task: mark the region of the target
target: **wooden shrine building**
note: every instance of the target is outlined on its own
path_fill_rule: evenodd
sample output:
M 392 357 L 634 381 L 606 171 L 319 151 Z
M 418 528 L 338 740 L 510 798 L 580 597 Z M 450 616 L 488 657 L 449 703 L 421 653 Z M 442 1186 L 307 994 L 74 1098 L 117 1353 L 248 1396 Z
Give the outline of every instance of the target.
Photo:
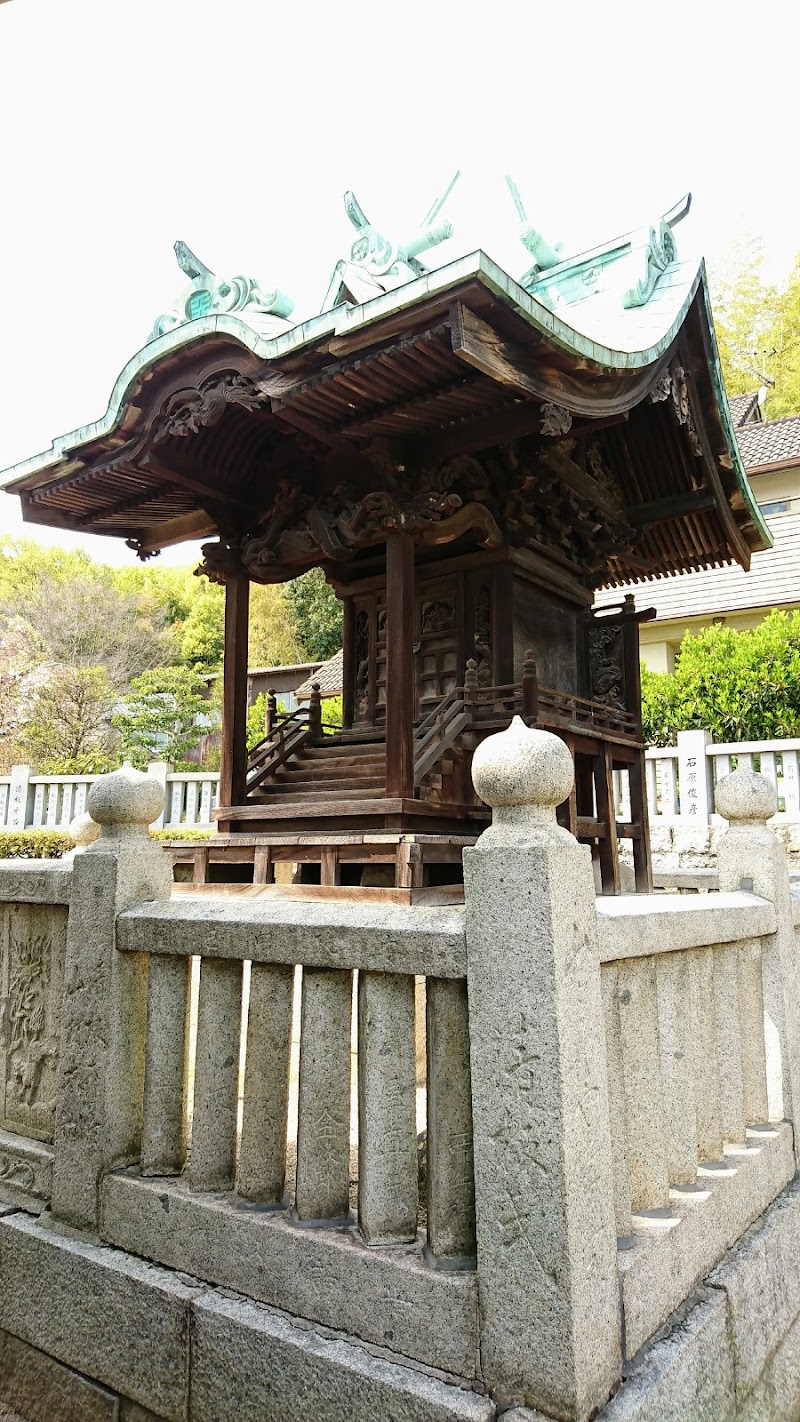
M 576 763 L 575 789 L 560 812 L 564 823 L 594 848 L 605 892 L 619 891 L 618 838 L 631 839 L 638 887 L 649 885 L 638 659 L 637 612 L 628 598 L 601 616 L 592 613 L 593 590 L 734 561 L 747 568 L 752 551 L 769 543 L 738 454 L 721 377 L 703 266 L 680 261 L 673 230 L 688 201 L 651 228 L 565 261 L 529 225 L 511 183 L 531 267 L 516 281 L 480 252 L 430 270 L 418 255 L 451 234 L 435 208 L 421 232 L 401 246 L 371 227 L 352 195 L 345 200 L 356 234 L 349 260 L 337 264 L 322 314 L 293 325 L 289 299 L 248 277 L 218 278 L 179 243 L 175 248 L 190 285 L 119 377 L 105 417 L 7 473 L 6 489 L 19 495 L 26 521 L 123 538 L 142 559 L 183 540 L 206 538 L 200 571 L 226 588 L 223 749 L 218 817 L 229 846 L 253 845 L 262 880 L 275 857 L 318 861 L 322 883 L 355 882 L 365 863 L 391 861 L 400 887 L 449 877 L 489 815 L 470 787 L 470 755 L 482 736 L 507 725 L 514 713 L 565 738 Z M 248 603 L 250 582 L 281 582 L 319 565 L 344 605 L 344 725 L 335 732 L 323 724 L 319 697 L 284 719 L 270 711 L 263 741 L 248 758 L 245 741 Z M 616 821 L 611 778 L 617 769 L 630 775 L 630 821 Z

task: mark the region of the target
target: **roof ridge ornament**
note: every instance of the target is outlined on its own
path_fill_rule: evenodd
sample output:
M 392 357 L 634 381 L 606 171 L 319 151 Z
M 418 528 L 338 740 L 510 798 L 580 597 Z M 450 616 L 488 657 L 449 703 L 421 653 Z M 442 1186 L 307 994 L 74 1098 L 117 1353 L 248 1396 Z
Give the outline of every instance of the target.
M 535 227 L 528 221 L 525 209 L 516 183 L 510 175 L 506 175 L 505 180 L 520 222 L 519 237 L 524 247 L 534 258 L 534 265 L 520 277 L 520 285 L 525 286 L 542 272 L 561 263 L 563 259 L 563 244 L 559 242 L 552 247 Z
M 344 196 L 345 211 L 356 232 L 351 247 L 349 260 L 340 260 L 335 267 L 321 310 L 326 311 L 346 302 L 358 304 L 428 273 L 429 268 L 419 260 L 420 254 L 449 239 L 453 233 L 452 223 L 446 219 L 437 224 L 436 220 L 460 177 L 461 170 L 457 170 L 444 192 L 434 200 L 415 233 L 404 243 L 395 243 L 371 223 L 352 191 L 348 190 Z
M 241 274 L 226 278 L 217 275 L 193 253 L 186 243 L 179 239 L 173 246 L 178 264 L 190 281 L 189 286 L 184 288 L 169 312 L 158 316 L 147 342 L 156 339 L 170 329 L 202 317 L 221 314 L 236 315 L 243 313 L 242 320 L 253 314 L 268 315 L 275 318 L 275 334 L 282 329 L 288 329 L 288 318 L 294 310 L 293 299 L 277 288 L 270 289 L 262 285 L 259 279 Z

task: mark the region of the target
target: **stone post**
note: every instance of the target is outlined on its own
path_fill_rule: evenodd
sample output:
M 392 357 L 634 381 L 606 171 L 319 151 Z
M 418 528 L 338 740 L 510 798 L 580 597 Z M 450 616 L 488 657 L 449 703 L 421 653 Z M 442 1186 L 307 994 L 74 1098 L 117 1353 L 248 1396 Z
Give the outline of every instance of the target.
M 147 775 L 158 783 L 162 791 L 162 803 L 158 814 L 152 825 L 153 829 L 160 829 L 164 827 L 165 811 L 168 811 L 166 799 L 168 776 L 172 773 L 174 768 L 170 762 L 150 762 L 147 768 Z
M 716 809 L 730 824 L 718 841 L 718 871 L 720 891 L 749 890 L 774 903 L 777 919 L 776 934 L 762 940 L 762 970 L 764 1015 L 768 1042 L 767 1065 L 768 1104 L 770 1120 L 788 1119 L 794 1125 L 796 1161 L 800 1167 L 800 1003 L 798 996 L 797 951 L 787 861 L 783 847 L 767 822 L 777 810 L 777 787 L 763 775 L 740 768 L 721 779 L 716 788 Z
M 705 834 L 709 826 L 712 804 L 711 769 L 706 747 L 711 743 L 711 734 L 703 729 L 677 732 L 678 766 L 678 778 L 680 801 L 680 823 L 682 828 L 701 828 Z
M 621 1344 L 609 1111 L 593 873 L 589 851 L 557 824 L 555 809 L 570 793 L 574 773 L 568 749 L 556 735 L 529 728 L 516 716 L 509 730 L 484 740 L 474 755 L 472 773 L 477 793 L 494 808 L 493 824 L 464 856 L 481 1353 L 484 1379 L 501 1405 L 525 1403 L 551 1415 L 583 1422 L 606 1401 L 621 1374 Z
M 97 1229 L 99 1183 L 107 1169 L 138 1159 L 141 1133 L 145 1048 L 147 965 L 145 955 L 117 953 L 115 942 L 116 914 L 141 901 L 171 897 L 171 865 L 160 844 L 150 839 L 146 829 L 161 812 L 163 793 L 155 780 L 127 766 L 96 781 L 89 792 L 88 806 L 92 819 L 100 825 L 100 837 L 74 860 L 67 938 L 61 1048 L 55 1127 L 52 1208 L 55 1217 L 76 1226 Z
M 11 766 L 11 772 L 7 818 L 7 829 L 12 830 L 22 830 L 29 824 L 30 781 L 34 772 L 31 766 L 26 764 L 19 764 Z

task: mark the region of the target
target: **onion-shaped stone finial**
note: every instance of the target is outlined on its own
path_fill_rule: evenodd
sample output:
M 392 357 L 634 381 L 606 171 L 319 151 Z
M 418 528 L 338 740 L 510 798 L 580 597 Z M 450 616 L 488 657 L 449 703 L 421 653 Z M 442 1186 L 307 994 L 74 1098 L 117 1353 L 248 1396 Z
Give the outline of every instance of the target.
M 72 819 L 68 828 L 68 832 L 75 846 L 73 853 L 81 853 L 91 844 L 96 841 L 100 833 L 100 826 L 87 811 L 85 811 Z
M 98 779 L 93 785 L 88 796 L 87 807 L 93 820 L 105 828 L 109 829 L 118 827 L 146 829 L 160 814 L 164 798 L 163 789 L 154 778 L 134 768 L 126 761 L 121 768 Z
M 529 827 L 546 828 L 561 835 L 555 823 L 555 808 L 569 796 L 574 776 L 572 759 L 566 744 L 558 737 L 548 732 L 527 727 L 519 716 L 515 716 L 507 730 L 488 737 L 476 749 L 472 763 L 472 777 L 477 794 L 494 809 L 493 826 L 482 835 L 482 841 L 489 844 L 517 838 Z
M 747 769 L 742 768 L 729 773 L 718 782 L 715 791 L 715 806 L 718 813 L 731 822 L 764 823 L 777 812 L 778 802 L 776 786 L 766 776 Z

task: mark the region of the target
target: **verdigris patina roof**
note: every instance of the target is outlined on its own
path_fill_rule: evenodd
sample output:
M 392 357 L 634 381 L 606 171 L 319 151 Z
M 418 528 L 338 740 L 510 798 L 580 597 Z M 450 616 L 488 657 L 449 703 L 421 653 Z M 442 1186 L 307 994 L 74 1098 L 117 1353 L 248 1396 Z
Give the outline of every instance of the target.
M 124 537 L 143 557 L 181 539 L 217 533 L 228 549 L 258 543 L 252 574 L 268 581 L 341 556 L 396 520 L 456 518 L 466 537 L 543 545 L 580 565 L 592 582 L 617 582 L 734 560 L 747 567 L 751 550 L 771 542 L 745 475 L 723 386 L 703 264 L 680 259 L 672 228 L 689 207 L 686 199 L 651 228 L 566 260 L 523 220 L 521 233 L 528 268 L 519 282 L 480 251 L 427 271 L 418 254 L 450 236 L 438 199 L 416 239 L 396 244 L 375 229 L 348 193 L 356 235 L 348 261 L 337 264 L 322 314 L 292 325 L 290 300 L 254 278 L 219 278 L 180 243 L 177 257 L 191 285 L 121 372 L 103 418 L 54 441 L 51 449 L 6 471 L 5 487 L 19 494 L 27 520 Z M 502 448 L 502 475 L 476 466 Z M 577 544 L 563 531 L 580 523 L 587 537 Z

